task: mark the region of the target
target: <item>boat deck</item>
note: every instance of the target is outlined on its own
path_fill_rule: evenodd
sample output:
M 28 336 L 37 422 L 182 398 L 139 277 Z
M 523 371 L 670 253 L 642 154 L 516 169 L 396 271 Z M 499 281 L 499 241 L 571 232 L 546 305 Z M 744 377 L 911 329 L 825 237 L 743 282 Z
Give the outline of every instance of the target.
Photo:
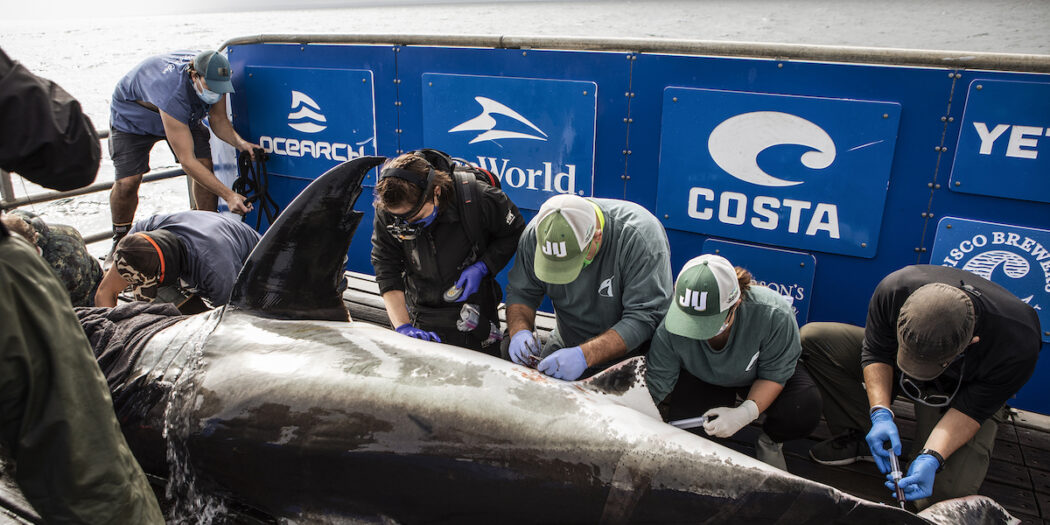
M 989 470 L 979 493 L 991 497 L 1006 508 L 1025 525 L 1050 525 L 1050 416 L 1012 409 L 1009 421 L 1000 426 Z M 808 451 L 814 444 L 832 436 L 823 420 L 817 430 L 807 439 L 785 443 L 785 456 L 788 469 L 793 474 L 835 487 L 858 497 L 895 506 L 895 500 L 883 484 L 884 479 L 873 463 L 861 462 L 849 466 L 834 467 L 817 464 L 809 458 Z M 343 295 L 354 319 L 389 326 L 384 306 L 371 276 L 350 272 L 350 286 Z M 759 432 L 759 425 L 753 424 L 730 439 L 710 439 L 754 457 L 754 443 Z M 915 426 L 914 409 L 911 402 L 896 401 L 893 406 L 902 436 L 913 435 Z M 540 314 L 536 323 L 542 329 L 550 330 L 554 327 L 553 317 Z M 906 458 L 911 446 L 910 440 L 902 439 Z M 693 429 L 702 435 L 702 429 Z

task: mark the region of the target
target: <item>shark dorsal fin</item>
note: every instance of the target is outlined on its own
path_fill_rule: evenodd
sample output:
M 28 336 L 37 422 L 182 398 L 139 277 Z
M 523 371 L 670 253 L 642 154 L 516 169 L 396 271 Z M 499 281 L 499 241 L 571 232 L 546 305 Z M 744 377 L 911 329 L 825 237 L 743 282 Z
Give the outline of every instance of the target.
M 641 356 L 625 360 L 610 367 L 589 378 L 578 382 L 585 389 L 608 396 L 613 402 L 632 409 L 659 420 L 660 416 L 649 392 L 645 378 L 645 359 Z
M 270 318 L 348 321 L 349 315 L 338 290 L 338 283 L 342 277 L 347 251 L 363 213 L 352 209 L 362 190 L 361 185 L 366 174 L 384 161 L 385 157 L 359 157 L 334 167 L 309 184 L 283 211 L 268 229 L 245 262 L 234 286 L 228 306 Z

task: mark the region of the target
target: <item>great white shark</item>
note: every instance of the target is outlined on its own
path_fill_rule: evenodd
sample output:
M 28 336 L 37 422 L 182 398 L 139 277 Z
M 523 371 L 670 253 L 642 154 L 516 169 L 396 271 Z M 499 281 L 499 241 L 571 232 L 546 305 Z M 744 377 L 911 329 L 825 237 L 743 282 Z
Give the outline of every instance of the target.
M 364 176 L 384 160 L 380 157 L 361 157 L 335 167 L 311 183 L 274 222 L 246 262 L 226 308 L 188 318 L 155 334 L 136 358 L 130 378 L 114 394 L 129 444 L 147 472 L 182 477 L 188 469 L 200 490 L 209 490 L 266 515 L 294 522 L 338 522 L 781 523 L 904 523 L 1005 523 L 1013 518 L 994 501 L 978 496 L 943 502 L 919 514 L 861 499 L 777 469 L 660 420 L 644 383 L 644 360 L 636 357 L 584 381 L 566 382 L 478 352 L 409 338 L 385 328 L 351 320 L 338 290 L 348 246 L 363 213 L 353 210 Z

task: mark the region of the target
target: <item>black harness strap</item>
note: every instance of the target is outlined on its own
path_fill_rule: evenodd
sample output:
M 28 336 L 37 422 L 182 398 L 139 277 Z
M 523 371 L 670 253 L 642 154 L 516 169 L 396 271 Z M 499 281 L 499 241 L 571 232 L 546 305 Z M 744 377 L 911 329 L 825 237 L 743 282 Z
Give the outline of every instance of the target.
M 247 197 L 247 203 L 253 203 L 258 201 L 260 210 L 257 216 L 256 230 L 260 229 L 263 212 L 265 213 L 268 223 L 272 225 L 280 212 L 279 206 L 268 193 L 268 172 L 265 165 L 269 155 L 261 148 L 254 149 L 255 160 L 254 165 L 251 156 L 246 152 L 240 152 L 238 156 L 238 171 L 239 175 L 232 187 L 234 191 Z

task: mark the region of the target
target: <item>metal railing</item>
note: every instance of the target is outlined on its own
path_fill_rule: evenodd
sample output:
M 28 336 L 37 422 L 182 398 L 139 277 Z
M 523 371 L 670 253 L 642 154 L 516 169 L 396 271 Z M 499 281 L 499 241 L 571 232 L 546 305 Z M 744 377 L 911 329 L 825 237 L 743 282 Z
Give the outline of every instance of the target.
M 709 41 L 638 38 L 610 38 L 480 35 L 330 34 L 263 34 L 230 39 L 221 46 L 220 50 L 230 46 L 269 43 L 302 44 L 408 45 L 495 48 L 627 52 L 792 60 L 964 69 L 1050 73 L 1050 55 L 972 52 L 843 46 L 761 43 L 755 42 Z

